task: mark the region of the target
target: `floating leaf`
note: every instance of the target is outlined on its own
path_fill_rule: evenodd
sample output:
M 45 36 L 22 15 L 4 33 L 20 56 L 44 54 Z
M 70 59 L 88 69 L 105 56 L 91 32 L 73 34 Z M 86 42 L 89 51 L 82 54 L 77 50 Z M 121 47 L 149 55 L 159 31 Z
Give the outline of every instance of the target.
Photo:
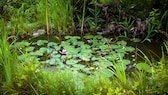
M 79 64 L 74 64 L 73 66 L 74 68 L 78 68 L 79 70 L 82 69 L 80 70 L 85 69 L 85 65 Z
M 126 47 L 125 50 L 125 51 L 132 52 L 136 49 L 135 48 L 128 46 L 130 47 Z
M 115 50 L 119 53 L 123 53 L 127 51 L 124 49 L 117 49 Z
M 81 39 L 81 37 L 79 36 L 66 36 L 63 38 L 68 39 L 73 38 L 77 39 Z
M 91 35 L 87 35 L 83 37 L 86 39 L 91 39 L 95 36 Z
M 79 63 L 78 62 L 78 60 L 76 60 L 70 59 L 72 60 L 68 60 L 67 59 L 66 64 L 71 65 Z
M 127 42 L 122 40 L 123 41 L 118 41 L 116 44 L 123 46 L 126 46 Z
M 113 55 L 109 55 L 105 56 L 105 58 L 111 61 L 113 61 L 117 59 L 118 57 L 118 55 L 116 54 L 111 54 Z
M 48 47 L 53 46 L 57 46 L 57 43 L 53 42 L 49 42 L 47 45 Z
M 131 41 L 136 42 L 140 42 L 142 40 L 138 38 L 132 38 Z
M 113 44 L 109 46 L 113 49 L 115 49 L 119 48 L 119 46 L 114 44 Z
M 30 45 L 30 43 L 26 41 L 21 41 L 23 42 L 17 42 L 16 41 L 15 46 L 21 48 L 26 47 Z
M 53 47 L 56 51 L 60 50 L 60 46 L 55 46 Z
M 38 51 L 42 53 L 47 52 L 47 48 L 42 47 L 42 49 L 41 47 Z
M 56 64 L 56 60 L 53 58 L 49 60 L 46 60 L 46 64 L 47 63 L 51 65 Z
M 59 40 L 61 39 L 57 36 L 55 36 L 53 37 L 57 40 Z
M 116 62 L 126 65 L 130 64 L 130 60 L 122 59 L 123 60 L 119 60 Z
M 38 46 L 45 45 L 43 44 L 48 43 L 48 41 L 46 40 L 38 40 L 37 43 Z
M 28 52 L 32 51 L 36 48 L 32 46 L 28 47 L 24 50 L 26 50 Z
M 140 69 L 138 70 L 143 70 L 149 72 L 150 72 L 151 68 L 147 63 L 138 63 L 136 66 L 136 68 Z
M 107 45 L 104 45 L 100 46 L 100 49 L 103 50 L 107 50 L 108 48 L 108 46 Z
M 94 35 L 94 39 L 100 39 L 104 38 L 100 35 L 96 35 L 95 37 Z
M 111 70 L 107 69 L 99 69 L 95 71 L 95 74 L 99 75 L 103 75 L 105 77 L 112 77 L 113 76 L 113 72 Z
M 53 52 L 53 48 L 48 47 L 47 50 L 47 54 L 51 54 Z
M 43 52 L 35 51 L 37 52 L 31 52 L 28 54 L 35 56 L 43 56 Z

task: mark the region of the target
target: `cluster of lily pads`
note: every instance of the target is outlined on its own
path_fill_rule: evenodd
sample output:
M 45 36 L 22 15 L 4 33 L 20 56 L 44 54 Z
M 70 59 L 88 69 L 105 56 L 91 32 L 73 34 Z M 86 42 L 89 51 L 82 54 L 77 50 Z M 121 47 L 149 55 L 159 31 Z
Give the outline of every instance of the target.
M 106 74 L 108 74 L 107 72 L 111 73 L 111 70 L 107 68 L 111 66 L 112 66 L 113 62 L 117 63 L 121 63 L 125 65 L 125 66 L 131 63 L 130 62 L 130 61 L 124 58 L 126 54 L 127 54 L 134 51 L 135 50 L 134 48 L 130 46 L 126 46 L 128 42 L 122 41 L 118 41 L 114 43 L 113 44 L 112 39 L 106 38 L 100 35 L 87 35 L 82 38 L 78 36 L 65 36 L 65 40 L 59 43 L 54 42 L 50 42 L 46 40 L 39 40 L 35 42 L 30 42 L 24 41 L 15 43 L 14 47 L 15 46 L 16 46 L 21 50 L 19 51 L 23 52 L 19 57 L 21 60 L 26 61 L 26 60 L 30 61 L 30 59 L 33 61 L 37 61 L 44 65 L 44 67 L 52 69 L 54 68 L 54 70 L 59 69 L 66 69 L 75 70 L 88 74 L 101 73 L 106 72 Z

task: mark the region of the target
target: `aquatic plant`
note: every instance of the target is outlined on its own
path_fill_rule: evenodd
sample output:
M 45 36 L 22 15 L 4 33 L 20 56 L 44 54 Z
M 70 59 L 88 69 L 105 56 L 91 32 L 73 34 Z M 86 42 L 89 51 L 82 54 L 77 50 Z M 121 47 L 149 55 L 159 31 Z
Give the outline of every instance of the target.
M 26 53 L 30 55 L 31 56 L 38 57 L 41 62 L 45 65 L 50 66 L 48 67 L 53 66 L 56 68 L 60 68 L 64 69 L 68 68 L 72 70 L 77 70 L 80 72 L 82 72 L 90 74 L 94 73 L 94 71 L 100 72 L 104 72 L 103 71 L 107 73 L 107 76 L 111 76 L 110 74 L 110 70 L 107 69 L 107 67 L 111 66 L 111 62 L 114 60 L 123 59 L 126 53 L 132 52 L 136 49 L 132 48 L 134 47 L 126 46 L 127 43 L 124 41 L 119 41 L 115 44 L 110 44 L 110 42 L 111 40 L 101 36 L 102 35 L 94 35 L 96 36 L 91 35 L 87 35 L 83 37 L 85 38 L 83 39 L 87 41 L 87 43 L 82 42 L 84 41 L 79 41 L 81 40 L 79 36 L 65 36 L 65 41 L 60 42 L 62 43 L 49 42 L 46 40 L 39 40 L 36 42 L 31 43 L 25 42 L 24 41 L 15 43 L 15 45 L 19 46 L 23 46 L 21 44 L 25 43 L 26 47 L 24 45 L 24 49 L 22 48 L 23 53 Z M 129 60 L 123 60 L 125 66 L 130 63 Z M 36 46 L 40 47 L 38 49 L 34 49 L 34 45 L 36 48 Z M 32 44 L 33 46 L 33 47 L 31 46 Z M 19 56 L 22 57 L 22 55 Z
M 91 14 L 91 16 L 87 16 L 85 19 L 86 23 L 88 23 L 90 27 L 90 31 L 97 32 L 99 30 L 100 30 L 101 27 L 103 22 L 105 21 L 100 17 L 101 7 L 100 9 L 97 5 L 98 1 L 96 0 L 94 0 L 89 4 L 94 6 L 94 8 L 88 8 L 88 9 Z

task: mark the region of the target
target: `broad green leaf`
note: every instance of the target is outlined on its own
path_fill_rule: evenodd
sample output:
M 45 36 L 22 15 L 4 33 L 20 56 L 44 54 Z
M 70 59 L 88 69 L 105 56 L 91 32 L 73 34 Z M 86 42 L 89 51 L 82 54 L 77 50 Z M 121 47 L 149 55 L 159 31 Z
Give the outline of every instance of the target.
M 28 47 L 24 50 L 26 50 L 28 52 L 32 51 L 36 48 L 32 46 Z
M 30 45 L 30 43 L 26 41 L 21 41 L 23 42 L 16 42 L 15 45 L 16 47 L 21 48 L 26 47 Z
M 87 35 L 83 37 L 86 39 L 91 39 L 95 36 L 91 35 Z
M 130 60 L 122 59 L 123 60 L 119 60 L 116 62 L 126 65 L 130 64 Z
M 104 38 L 100 35 L 96 35 L 95 37 L 94 35 L 94 39 L 100 39 Z
M 57 46 L 57 43 L 53 42 L 49 42 L 47 45 L 48 47 L 53 46 Z
M 151 68 L 150 65 L 149 65 L 146 63 L 138 63 L 136 66 L 136 68 L 140 69 L 138 70 L 143 70 L 149 72 L 150 72 Z
M 123 41 L 118 41 L 116 44 L 123 46 L 126 46 L 127 42 L 122 40 Z
M 115 49 L 119 48 L 119 46 L 114 44 L 113 44 L 109 46 L 113 49 Z
M 99 69 L 95 71 L 96 76 L 97 75 L 101 75 L 105 77 L 112 77 L 113 76 L 113 72 L 111 70 L 107 69 Z
M 43 47 L 41 47 L 38 51 L 43 53 L 46 52 L 47 52 L 47 48 Z
M 68 60 L 67 59 L 66 64 L 71 65 L 79 63 L 78 62 L 78 60 L 70 59 L 72 60 Z
M 72 38 L 81 39 L 81 37 L 79 36 L 66 36 L 63 38 L 68 39 Z
M 117 51 L 115 52 L 122 53 L 126 52 L 126 50 L 124 49 L 119 49 L 121 48 L 115 50 Z
M 132 38 L 131 41 L 136 42 L 140 42 L 142 40 L 138 38 Z
M 125 47 L 125 51 L 132 52 L 136 49 L 130 46 L 129 47 Z
M 38 46 L 45 45 L 43 44 L 48 43 L 48 41 L 46 40 L 38 40 L 37 43 Z

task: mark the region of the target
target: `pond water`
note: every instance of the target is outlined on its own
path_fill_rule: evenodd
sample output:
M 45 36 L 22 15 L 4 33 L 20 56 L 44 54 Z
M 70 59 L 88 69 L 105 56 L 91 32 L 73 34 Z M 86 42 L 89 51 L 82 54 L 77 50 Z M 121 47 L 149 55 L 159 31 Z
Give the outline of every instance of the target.
M 159 41 L 161 42 L 157 41 L 156 43 L 156 41 L 148 42 L 140 43 L 142 42 L 135 42 L 128 40 L 126 40 L 128 46 L 132 46 L 132 47 L 140 49 L 147 57 L 148 55 L 149 60 L 150 59 L 154 58 L 156 60 L 160 60 L 162 54 L 161 54 L 162 52 L 161 47 L 164 47 L 163 42 Z M 22 40 L 26 40 L 30 42 L 35 42 L 39 40 L 46 40 L 50 42 L 54 42 L 59 43 L 63 40 L 64 40 L 64 37 L 60 37 L 55 35 L 41 35 L 37 37 L 27 37 L 23 39 L 20 39 L 20 41 Z M 128 55 L 127 57 L 128 59 L 132 59 L 132 55 Z M 142 58 L 140 57 L 138 57 L 137 60 L 142 60 Z M 138 53 L 139 55 L 143 57 L 143 56 L 139 51 Z M 107 38 L 113 38 L 111 37 L 107 36 L 109 37 Z

